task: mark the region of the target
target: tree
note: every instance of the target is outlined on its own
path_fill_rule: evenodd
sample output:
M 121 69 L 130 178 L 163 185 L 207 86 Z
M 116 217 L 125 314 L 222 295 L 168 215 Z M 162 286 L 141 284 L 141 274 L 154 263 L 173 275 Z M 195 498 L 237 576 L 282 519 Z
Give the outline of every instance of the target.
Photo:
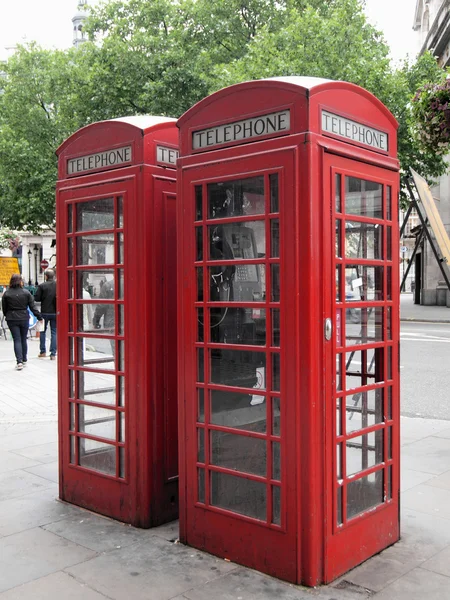
M 59 144 L 80 127 L 95 121 L 135 114 L 149 114 L 176 117 L 213 91 L 244 80 L 287 75 L 308 75 L 353 82 L 371 91 L 387 105 L 399 121 L 399 153 L 403 182 L 409 171 L 409 166 L 433 179 L 447 168 L 442 158 L 423 146 L 415 133 L 411 102 L 417 88 L 425 83 L 438 81 L 443 72 L 429 54 L 414 62 L 406 62 L 396 72 L 391 67 L 388 48 L 379 32 L 367 22 L 360 0 L 151 0 L 112 0 L 94 8 L 85 28 L 91 41 L 67 52 L 45 51 L 35 46 L 20 49 L 6 64 L 4 77 L 0 82 L 0 224 L 17 229 L 36 229 L 43 225 L 54 226 L 54 189 L 57 173 L 55 151 Z

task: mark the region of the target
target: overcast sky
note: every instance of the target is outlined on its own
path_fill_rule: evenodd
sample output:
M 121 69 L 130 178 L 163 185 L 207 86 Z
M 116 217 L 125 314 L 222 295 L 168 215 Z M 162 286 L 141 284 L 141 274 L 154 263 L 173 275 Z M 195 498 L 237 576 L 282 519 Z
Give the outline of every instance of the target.
M 44 47 L 68 48 L 72 42 L 72 27 L 71 20 L 77 9 L 78 0 L 0 0 L 2 4 L 0 14 L 0 59 L 6 57 L 5 47 L 34 40 Z M 393 58 L 397 60 L 409 53 L 414 55 L 416 50 L 415 35 L 412 28 L 416 0 L 366 0 L 367 7 L 366 11 L 371 21 L 375 24 L 384 32 L 386 40 L 390 46 Z M 89 5 L 99 0 L 88 0 Z

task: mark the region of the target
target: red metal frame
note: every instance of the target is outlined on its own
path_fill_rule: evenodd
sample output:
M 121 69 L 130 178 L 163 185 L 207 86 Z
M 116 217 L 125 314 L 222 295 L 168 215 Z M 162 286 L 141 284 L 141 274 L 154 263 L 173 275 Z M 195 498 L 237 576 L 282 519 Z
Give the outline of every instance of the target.
M 170 295 L 176 296 L 176 277 L 168 280 L 166 272 L 176 270 L 175 246 L 166 244 L 167 232 L 175 231 L 175 165 L 157 165 L 157 147 L 161 145 L 176 151 L 177 133 L 174 120 L 148 117 L 96 123 L 76 133 L 59 148 L 59 180 L 57 185 L 58 325 L 59 442 L 60 450 L 60 498 L 139 527 L 150 527 L 178 517 L 177 491 L 176 378 L 167 357 L 176 352 L 176 315 Z M 125 166 L 99 169 L 68 178 L 67 162 L 74 158 L 104 153 L 122 147 L 130 147 L 132 158 Z M 89 297 L 82 288 L 87 277 L 95 281 L 114 273 L 113 295 Z M 84 313 L 106 306 L 113 306 L 115 325 L 96 329 Z M 77 231 L 77 210 L 84 215 L 97 214 L 97 225 L 84 225 Z M 89 383 L 105 393 L 87 394 Z M 96 258 L 95 243 L 103 253 Z
M 383 105 L 366 91 L 350 84 L 302 78 L 288 78 L 244 83 L 222 90 L 200 102 L 180 118 L 179 203 L 179 278 L 182 283 L 179 298 L 179 362 L 180 476 L 180 541 L 290 581 L 312 585 L 331 580 L 398 539 L 399 423 L 398 392 L 398 287 L 397 224 L 398 162 L 396 158 L 396 122 Z M 243 386 L 210 381 L 209 361 L 204 359 L 204 381 L 197 381 L 197 353 L 202 349 L 255 351 L 255 346 L 210 341 L 207 308 L 213 305 L 225 311 L 230 299 L 210 302 L 206 283 L 201 297 L 197 297 L 198 268 L 205 282 L 209 281 L 208 268 L 225 262 L 207 256 L 210 243 L 207 225 L 241 223 L 258 218 L 270 220 L 268 212 L 262 217 L 228 216 L 218 220 L 207 215 L 207 186 L 247 178 L 277 172 L 280 180 L 280 338 L 281 376 L 279 393 L 266 392 L 267 429 L 261 434 L 233 430 L 232 434 L 265 441 L 267 473 L 256 475 L 251 466 L 245 471 L 234 454 L 235 464 L 218 464 L 210 432 L 232 432 L 222 425 L 211 422 L 209 390 L 243 391 Z M 392 390 L 392 418 L 363 430 L 366 434 L 392 427 L 392 457 L 362 472 L 365 476 L 392 467 L 391 497 L 383 503 L 348 522 L 338 529 L 335 525 L 337 482 L 336 477 L 336 443 L 351 439 L 337 436 L 335 429 L 336 332 L 328 342 L 324 336 L 325 319 L 330 318 L 336 327 L 336 310 L 345 310 L 346 302 L 335 306 L 335 264 L 347 264 L 334 256 L 334 172 L 357 176 L 391 186 L 391 220 L 350 215 L 355 223 L 384 226 L 383 249 L 387 248 L 387 224 L 391 229 L 391 257 L 378 260 L 358 259 L 347 263 L 384 266 L 384 291 L 387 287 L 386 272 L 391 269 L 391 299 L 354 302 L 356 308 L 373 307 L 383 310 L 383 340 L 363 345 L 363 349 L 386 348 L 382 352 L 390 354 L 392 380 L 365 387 L 363 391 L 390 386 Z M 222 507 L 210 503 L 214 486 L 208 485 L 208 473 L 224 473 L 273 486 L 271 467 L 272 418 L 271 397 L 281 398 L 281 479 L 282 499 L 280 525 L 271 524 L 271 493 L 266 494 L 265 516 L 252 517 L 235 511 L 222 490 Z M 192 149 L 193 133 L 289 109 L 290 130 L 281 134 L 218 144 L 211 149 Z M 357 141 L 353 143 L 321 131 L 321 109 L 331 111 L 389 135 L 388 150 L 373 150 Z M 246 260 L 227 257 L 226 265 L 270 264 L 270 229 L 266 223 L 266 250 L 263 256 Z M 202 189 L 203 215 L 196 221 L 196 189 Z M 203 308 L 205 337 L 199 340 L 197 310 Z M 204 255 L 196 256 L 196 228 L 200 228 Z M 204 389 L 204 412 L 199 417 L 197 389 Z M 204 497 L 198 493 L 198 469 L 204 470 Z M 376 372 L 387 376 L 387 365 L 377 360 Z M 387 311 L 390 309 L 392 339 L 387 340 Z M 258 307 L 267 311 L 272 305 L 268 295 Z M 241 301 L 237 304 L 244 309 L 254 308 L 256 303 Z M 259 345 L 256 352 L 272 353 L 270 346 Z M 270 269 L 266 269 L 266 290 L 270 290 Z M 341 317 L 340 336 L 346 336 L 345 324 Z M 383 460 L 387 455 L 387 436 L 383 443 Z M 350 479 L 344 478 L 344 498 Z M 270 367 L 267 373 L 267 387 L 271 384 Z M 266 323 L 267 333 L 271 327 L 270 315 Z M 387 407 L 384 399 L 383 418 Z

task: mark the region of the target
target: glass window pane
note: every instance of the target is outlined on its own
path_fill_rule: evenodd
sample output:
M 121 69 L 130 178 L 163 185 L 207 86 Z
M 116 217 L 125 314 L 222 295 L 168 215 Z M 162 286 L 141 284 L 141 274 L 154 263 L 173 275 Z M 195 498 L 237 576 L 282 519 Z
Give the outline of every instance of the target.
M 369 223 L 347 220 L 345 223 L 345 256 L 348 258 L 359 258 L 377 260 L 383 260 L 383 226 L 376 223 Z
M 266 403 L 252 404 L 252 395 L 233 392 L 228 392 L 216 390 L 211 390 L 210 420 L 212 424 L 227 427 L 261 433 L 266 433 Z
M 209 259 L 214 260 L 251 259 L 264 257 L 266 253 L 265 230 L 265 221 L 251 221 L 233 224 L 216 225 L 208 227 L 208 235 L 210 242 L 210 252 Z
M 241 477 L 219 472 L 211 471 L 211 505 L 219 507 L 247 516 L 266 521 L 266 484 Z
M 346 441 L 346 471 L 347 477 L 363 470 L 374 466 L 383 462 L 383 430 L 378 430 Z
M 273 213 L 279 212 L 279 191 L 278 178 L 278 174 L 269 174 L 270 196 L 270 212 Z
M 280 354 L 276 353 L 272 354 L 272 391 L 280 391 L 280 374 L 281 376 L 280 369 L 281 369 L 280 364 Z
M 69 346 L 69 364 L 72 365 L 74 364 L 74 338 L 70 337 L 68 340 Z
M 75 429 L 75 406 L 77 406 L 73 403 L 69 403 L 69 429 L 72 431 L 76 430 Z
M 117 341 L 119 350 L 118 355 L 119 355 L 119 359 L 118 364 L 119 362 L 119 367 L 118 367 L 120 371 L 124 371 L 125 369 L 125 345 L 124 341 Z M 111 345 L 112 352 L 114 353 L 114 347 L 115 346 Z
M 84 438 L 79 438 L 79 464 L 84 467 L 110 475 L 116 476 L 116 447 L 112 445 Z
M 114 340 L 105 339 L 90 337 L 86 337 L 82 338 L 78 338 L 78 362 L 79 366 L 85 366 L 91 369 L 114 370 L 115 366 L 114 351 Z
M 382 184 L 377 183 L 353 177 L 345 176 L 345 213 L 375 218 L 383 218 L 383 198 L 382 194 L 383 188 Z
M 74 280 L 73 271 L 69 270 L 68 273 L 68 299 L 72 299 L 74 296 Z
M 204 423 L 205 416 L 204 409 L 204 389 L 202 388 L 198 388 L 198 408 L 197 421 L 201 423 Z
M 337 264 L 336 269 L 335 279 L 336 295 L 336 302 L 340 302 L 341 300 L 341 276 L 342 266 Z
M 124 442 L 125 442 L 126 435 L 125 428 L 125 414 L 122 412 L 119 413 L 119 420 L 120 418 L 119 425 L 119 441 L 123 443 Z
M 77 270 L 77 298 L 85 300 L 104 298 L 105 299 L 114 299 L 114 273 L 113 269 L 100 270 Z
M 384 381 L 384 365 L 383 361 L 384 353 L 384 348 L 371 349 L 359 351 L 354 351 L 346 353 L 346 390 Z
M 119 233 L 117 237 L 118 241 L 118 251 L 117 260 L 119 264 L 123 264 L 124 262 L 124 238 L 123 233 Z
M 281 435 L 281 412 L 280 408 L 281 400 L 279 397 L 272 397 L 272 435 L 277 436 Z
M 277 486 L 272 486 L 272 523 L 277 525 L 281 525 L 281 488 Z
M 201 227 L 196 227 L 195 229 L 196 245 L 196 261 L 202 261 L 203 259 L 203 228 Z
M 272 479 L 280 481 L 281 479 L 281 444 L 278 442 L 272 442 Z
M 117 199 L 117 227 L 122 229 L 123 225 L 123 198 L 124 197 L 120 196 Z
M 80 236 L 76 238 L 77 252 L 77 265 L 89 265 L 114 264 L 114 234 L 110 233 Z
M 102 305 L 91 303 L 85 303 L 76 305 L 77 317 L 77 332 L 96 333 L 100 332 L 109 335 L 114 335 L 114 304 Z M 104 328 L 105 322 L 109 326 Z
M 116 388 L 116 379 L 114 375 L 79 371 L 77 374 L 78 376 L 78 398 L 87 400 L 98 403 L 111 405 L 115 404 Z
M 67 229 L 68 233 L 72 233 L 73 229 L 73 205 L 71 204 L 70 203 L 67 207 L 67 214 L 68 224 Z
M 210 309 L 210 341 L 216 343 L 222 343 L 252 345 L 265 345 L 266 341 L 266 326 L 265 311 L 259 309 L 226 307 L 228 308 L 214 308 Z
M 342 478 L 342 444 L 340 443 L 336 445 L 336 476 L 337 480 L 341 480 Z
M 264 214 L 265 210 L 264 183 L 264 176 L 256 177 L 216 183 L 208 184 L 207 188 L 208 198 L 208 219 L 214 219 L 246 215 Z
M 390 226 L 386 227 L 387 233 L 387 244 L 386 259 L 388 260 L 392 260 L 392 229 Z
M 114 440 L 116 439 L 116 411 L 97 407 L 79 405 L 79 431 L 93 436 L 107 438 Z
M 337 490 L 337 512 L 336 510 L 337 516 L 337 525 L 339 526 L 343 524 L 343 520 L 342 516 L 343 512 L 342 501 L 342 487 L 338 487 Z
M 384 490 L 383 487 L 383 472 L 382 470 L 356 480 L 350 481 L 347 487 L 347 518 L 350 519 L 365 511 L 383 503 Z
M 203 463 L 205 462 L 205 433 L 203 428 L 198 428 L 197 431 L 197 443 L 198 441 L 197 450 L 197 461 Z
M 118 299 L 124 299 L 124 273 L 123 269 L 119 269 L 118 272 L 118 293 L 117 295 Z
M 125 452 L 125 448 L 123 447 L 119 447 L 119 477 L 121 478 L 125 478 L 126 470 Z
M 263 301 L 265 294 L 265 266 L 258 264 L 246 264 L 244 265 L 218 265 L 209 268 L 210 296 L 210 301 L 215 302 L 259 302 Z M 198 275 L 200 279 L 198 286 L 202 286 L 202 274 L 200 269 L 198 269 Z M 200 293 L 198 301 L 202 301 Z
M 74 436 L 69 436 L 70 442 L 70 463 L 72 464 L 76 464 L 76 444 L 77 438 Z
M 280 241 L 279 220 L 277 219 L 272 219 L 270 223 L 271 231 L 271 257 L 276 258 L 280 257 Z
M 335 225 L 335 253 L 336 257 L 342 257 L 342 246 L 341 235 L 342 221 L 339 219 L 337 219 Z
M 73 263 L 73 238 L 69 238 L 68 241 L 68 257 L 67 262 L 68 266 L 71 266 Z
M 266 363 L 266 357 L 263 352 L 259 352 L 221 349 L 212 349 L 210 352 L 210 371 L 211 382 L 224 385 L 229 385 L 237 387 L 254 388 L 258 385 L 262 385 L 265 390 L 265 381 L 262 382 L 258 380 L 258 369 L 265 369 Z M 261 370 L 259 373 L 259 379 L 261 379 Z
M 346 431 L 348 433 L 383 422 L 383 389 L 375 389 L 377 390 L 364 391 L 353 394 L 346 397 Z
M 118 323 L 119 321 L 118 330 L 118 335 L 123 335 L 124 333 L 124 324 L 125 326 L 124 319 L 124 305 L 119 303 L 118 308 Z
M 211 464 L 216 466 L 228 468 L 237 471 L 250 473 L 255 475 L 266 476 L 267 469 L 266 462 L 266 440 L 257 438 L 249 437 L 245 435 L 237 435 L 232 433 L 212 430 L 210 431 L 211 439 Z
M 346 311 L 346 345 L 361 344 L 383 340 L 383 307 L 352 308 L 350 304 Z
M 203 308 L 199 308 L 196 312 L 197 312 L 197 341 L 199 342 L 203 342 L 204 340 L 204 312 Z M 219 311 L 220 313 L 220 308 Z
M 271 309 L 272 319 L 272 346 L 276 347 L 280 346 L 280 309 Z
M 204 352 L 203 348 L 197 348 L 197 378 L 198 382 L 203 383 L 204 381 Z
M 271 267 L 271 301 L 276 302 L 280 302 L 280 268 L 278 264 L 272 264 Z
M 196 276 L 197 283 L 197 301 L 202 302 L 203 300 L 203 267 L 201 267 L 196 269 L 197 278 Z
M 79 231 L 110 229 L 114 228 L 114 202 L 113 198 L 106 198 L 102 199 L 98 199 L 85 202 L 76 203 L 76 230 Z
M 118 391 L 119 393 L 118 406 L 123 407 L 125 406 L 125 384 L 124 377 L 119 377 L 119 387 Z
M 356 301 L 383 300 L 383 267 L 378 267 L 355 265 L 347 265 L 345 269 L 345 277 L 346 281 L 345 292 L 345 298 L 347 302 Z
M 200 468 L 197 469 L 198 477 L 198 502 L 204 503 L 205 501 L 205 473 L 204 469 Z
M 339 174 L 335 174 L 335 202 L 336 212 L 340 213 L 341 211 L 341 175 Z
M 201 185 L 197 185 L 196 187 L 195 185 L 195 193 L 196 215 L 196 219 L 197 221 L 202 220 L 203 210 L 203 200 L 202 187 Z
M 392 203 L 391 199 L 392 193 L 391 189 L 392 190 L 391 186 L 386 186 L 386 219 L 391 221 L 392 215 L 391 205 Z

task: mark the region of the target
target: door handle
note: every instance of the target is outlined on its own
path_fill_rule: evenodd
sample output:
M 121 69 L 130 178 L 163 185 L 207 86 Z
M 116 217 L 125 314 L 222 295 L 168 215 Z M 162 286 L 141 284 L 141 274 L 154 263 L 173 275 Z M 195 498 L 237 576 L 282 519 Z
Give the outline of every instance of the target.
M 325 321 L 324 328 L 324 332 L 325 340 L 328 341 L 331 339 L 333 329 L 332 322 L 331 318 L 326 318 Z

